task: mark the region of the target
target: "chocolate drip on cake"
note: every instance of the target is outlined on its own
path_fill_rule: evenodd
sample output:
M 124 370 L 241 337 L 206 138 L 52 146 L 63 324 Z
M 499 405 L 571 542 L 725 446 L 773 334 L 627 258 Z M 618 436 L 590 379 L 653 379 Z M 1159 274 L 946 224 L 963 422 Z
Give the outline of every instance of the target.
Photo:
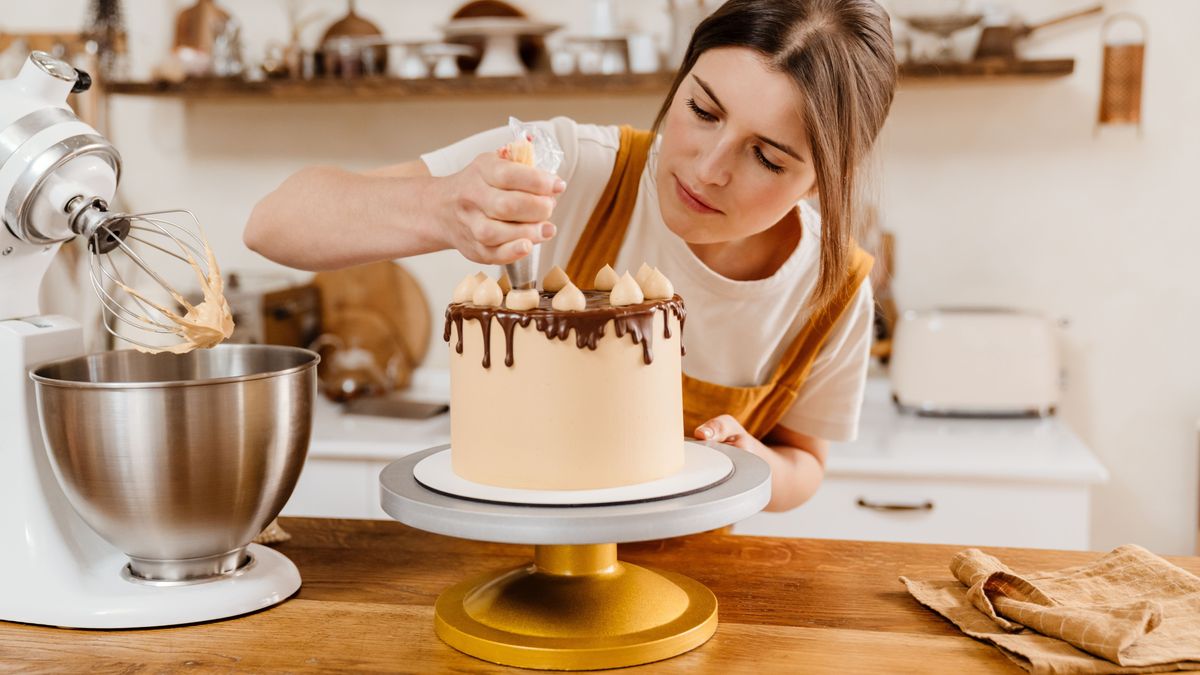
M 566 340 L 570 333 L 574 331 L 576 347 L 596 350 L 599 339 L 604 336 L 606 326 L 611 320 L 617 339 L 629 334 L 633 343 L 642 345 L 644 363 L 653 363 L 653 346 L 652 323 L 655 311 L 662 310 L 664 322 L 664 340 L 672 337 L 668 318 L 672 314 L 679 320 L 681 332 L 687 314 L 682 299 L 677 294 L 669 300 L 653 300 L 633 305 L 614 307 L 609 302 L 609 293 L 605 291 L 584 291 L 586 306 L 583 311 L 569 312 L 554 310 L 551 305 L 554 294 L 542 291 L 538 308 L 522 311 L 463 303 L 453 303 L 447 307 L 443 339 L 449 343 L 453 325 L 458 331 L 456 350 L 460 355 L 463 351 L 464 320 L 477 320 L 481 326 L 484 352 L 482 367 L 489 368 L 491 364 L 491 321 L 494 317 L 501 327 L 505 342 L 505 365 L 511 367 L 514 362 L 513 343 L 516 326 L 526 327 L 532 322 L 537 330 L 550 339 Z
M 458 338 L 456 346 L 456 351 L 459 355 L 463 353 L 463 336 L 462 332 L 463 318 L 461 313 L 455 314 L 451 312 L 451 308 L 449 306 L 445 313 L 445 322 L 443 338 L 444 342 L 449 342 L 451 335 L 451 326 L 452 322 L 457 326 L 458 332 Z

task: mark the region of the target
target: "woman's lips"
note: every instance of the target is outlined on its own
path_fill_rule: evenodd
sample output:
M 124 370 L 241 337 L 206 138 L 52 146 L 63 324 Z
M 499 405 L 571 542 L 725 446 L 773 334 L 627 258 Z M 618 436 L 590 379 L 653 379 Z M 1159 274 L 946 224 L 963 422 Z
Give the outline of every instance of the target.
M 711 214 L 722 213 L 717 209 L 689 190 L 677 176 L 673 176 L 676 186 L 676 191 L 680 201 L 697 213 L 706 214 Z

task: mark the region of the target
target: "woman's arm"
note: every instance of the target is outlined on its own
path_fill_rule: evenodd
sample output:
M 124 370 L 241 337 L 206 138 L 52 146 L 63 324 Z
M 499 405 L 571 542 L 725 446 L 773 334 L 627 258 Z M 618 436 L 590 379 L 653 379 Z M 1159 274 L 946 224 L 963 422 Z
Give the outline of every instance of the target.
M 733 445 L 756 455 L 768 463 L 772 472 L 772 495 L 765 511 L 786 511 L 801 505 L 814 495 L 823 478 L 829 443 L 823 439 L 798 433 L 778 425 L 766 437 L 763 443 L 748 433 L 735 418 L 729 415 L 722 415 L 706 422 L 695 430 L 695 437 L 702 440 L 715 440 Z
M 535 244 L 552 237 L 556 228 L 547 221 L 565 185 L 556 176 L 500 158 L 496 153 L 484 153 L 460 172 L 444 177 L 432 177 L 422 161 L 413 161 L 361 174 L 330 167 L 310 167 L 297 172 L 256 205 L 244 230 L 246 246 L 274 261 L 296 268 L 318 271 L 454 248 L 480 264 L 500 264 L 519 259 Z

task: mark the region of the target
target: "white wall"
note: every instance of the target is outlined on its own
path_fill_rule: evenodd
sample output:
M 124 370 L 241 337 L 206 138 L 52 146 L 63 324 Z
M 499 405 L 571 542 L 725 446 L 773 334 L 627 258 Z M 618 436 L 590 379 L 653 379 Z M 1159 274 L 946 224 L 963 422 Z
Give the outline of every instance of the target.
M 1200 217 L 1189 199 L 1200 186 L 1200 78 L 1192 33 L 1200 23 L 1200 3 L 1183 0 L 1116 0 L 1108 9 L 1132 9 L 1150 21 L 1143 138 L 1123 128 L 1093 133 L 1099 76 L 1099 25 L 1095 20 L 1047 31 L 1029 44 L 1031 54 L 1075 56 L 1075 75 L 1042 81 L 903 83 L 881 143 L 885 225 L 898 234 L 896 293 L 905 308 L 950 304 L 999 304 L 1038 309 L 1072 321 L 1065 334 L 1070 383 L 1061 413 L 1113 472 L 1111 484 L 1098 490 L 1092 542 L 1101 549 L 1132 540 L 1164 553 L 1190 553 L 1197 525 L 1197 420 L 1200 416 L 1200 279 L 1190 263 L 1200 249 Z M 255 201 L 296 168 L 313 162 L 365 167 L 399 161 L 515 116 L 531 119 L 562 113 L 589 122 L 648 124 L 659 102 L 656 97 L 445 100 L 360 104 L 189 103 L 124 97 L 114 101 L 112 136 L 127 160 L 123 191 L 129 209 L 186 205 L 203 220 L 225 269 L 271 268 L 240 245 L 240 229 Z M 169 21 L 180 3 L 126 0 L 136 74 L 146 74 L 170 41 Z M 457 3 L 446 0 L 362 0 L 360 9 L 396 36 L 428 36 Z M 80 24 L 86 0 L 0 0 L 0 29 L 72 29 Z M 268 40 L 286 37 L 281 2 L 226 2 L 246 24 L 251 56 Z M 436 308 L 469 266 L 452 253 L 410 261 Z M 542 18 L 565 22 L 576 33 L 585 28 L 587 3 L 522 0 L 519 4 Z M 622 12 L 648 30 L 664 31 L 663 2 L 620 1 Z M 1076 8 L 1077 2 L 1020 0 L 1012 3 L 1033 19 Z M 308 3 L 338 15 L 342 3 L 321 0 Z

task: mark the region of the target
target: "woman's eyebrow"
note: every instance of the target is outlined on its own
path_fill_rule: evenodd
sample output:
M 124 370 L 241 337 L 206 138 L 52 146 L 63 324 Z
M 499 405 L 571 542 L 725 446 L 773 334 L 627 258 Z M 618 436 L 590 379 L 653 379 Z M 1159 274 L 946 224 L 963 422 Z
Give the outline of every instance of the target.
M 783 143 L 757 134 L 757 138 L 767 144 L 776 148 L 800 162 L 804 161 L 796 150 Z M 723 105 L 707 83 L 693 73 L 692 77 L 714 103 L 723 113 L 727 112 Z
M 692 77 L 700 87 L 704 90 L 708 97 L 712 99 L 714 103 L 722 112 L 726 112 L 725 108 L 710 88 L 707 83 L 694 74 L 693 73 Z

